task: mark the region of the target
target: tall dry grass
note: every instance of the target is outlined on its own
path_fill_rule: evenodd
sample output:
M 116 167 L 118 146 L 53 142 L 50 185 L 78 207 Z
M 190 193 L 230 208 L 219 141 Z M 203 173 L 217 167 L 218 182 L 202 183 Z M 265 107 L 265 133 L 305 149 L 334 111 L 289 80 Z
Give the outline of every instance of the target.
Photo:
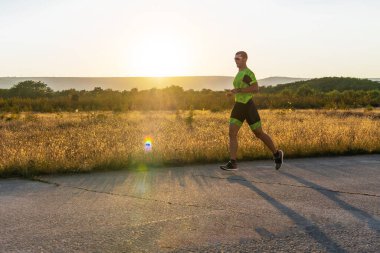
M 177 112 L 143 112 L 134 111 L 125 113 L 100 112 L 86 113 L 61 113 L 2 115 L 0 122 L 0 175 L 4 176 L 75 171 L 107 170 L 120 169 L 153 165 L 184 164 L 223 161 L 228 159 L 228 124 L 229 112 L 194 111 L 192 117 L 189 111 Z M 264 131 L 271 135 L 280 148 L 284 150 L 287 157 L 294 157 L 337 154 L 351 154 L 380 152 L 380 120 L 378 111 L 365 112 L 359 111 L 290 110 L 260 110 Z M 270 151 L 259 141 L 255 138 L 245 123 L 239 133 L 239 159 L 271 159 Z M 144 139 L 147 135 L 152 137 L 152 152 L 144 152 Z

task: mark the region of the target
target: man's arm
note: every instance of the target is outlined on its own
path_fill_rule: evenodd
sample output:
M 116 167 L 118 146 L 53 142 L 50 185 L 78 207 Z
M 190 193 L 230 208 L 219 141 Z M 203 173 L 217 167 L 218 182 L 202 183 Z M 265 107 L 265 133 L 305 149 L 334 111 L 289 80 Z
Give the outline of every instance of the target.
M 259 87 L 257 82 L 256 82 L 252 84 L 248 87 L 242 88 L 237 88 L 230 91 L 233 93 L 257 93 L 259 91 Z

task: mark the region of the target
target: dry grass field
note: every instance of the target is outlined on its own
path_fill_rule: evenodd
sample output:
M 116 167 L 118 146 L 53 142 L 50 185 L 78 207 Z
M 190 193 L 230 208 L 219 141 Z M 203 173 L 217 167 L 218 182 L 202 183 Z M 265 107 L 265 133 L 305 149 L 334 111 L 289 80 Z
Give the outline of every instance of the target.
M 199 111 L 158 112 L 152 111 L 144 112 L 133 111 L 124 113 L 103 112 L 39 113 L 2 114 L 0 118 L 0 176 L 20 175 L 25 176 L 44 173 L 71 172 L 99 170 L 110 170 L 132 168 L 144 170 L 152 166 L 177 165 L 194 163 L 221 162 L 228 159 L 228 125 L 229 111 L 221 112 Z M 260 110 L 264 130 L 270 134 L 281 149 L 285 151 L 285 157 L 296 157 L 341 154 L 380 153 L 380 110 L 344 110 Z M 270 159 L 271 155 L 261 142 L 255 139 L 246 122 L 239 133 L 239 147 L 238 158 L 247 160 L 258 159 Z M 152 138 L 152 150 L 146 153 L 144 139 L 148 136 Z

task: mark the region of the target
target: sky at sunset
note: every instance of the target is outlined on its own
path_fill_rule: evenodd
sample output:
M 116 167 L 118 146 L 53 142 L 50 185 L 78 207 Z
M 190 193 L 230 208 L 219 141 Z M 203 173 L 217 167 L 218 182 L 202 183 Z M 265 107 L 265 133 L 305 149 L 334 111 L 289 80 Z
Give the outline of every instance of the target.
M 305 77 L 342 76 L 375 78 L 380 76 L 380 0 L 271 0 L 267 1 L 245 0 L 236 1 L 212 0 L 163 0 L 159 1 L 137 0 L 120 1 L 114 0 L 0 0 L 0 76 L 18 76 L 22 77 L 45 76 L 104 77 L 113 76 L 233 76 L 237 72 L 233 59 L 235 52 L 241 50 L 247 51 L 249 56 L 248 65 L 255 73 L 258 78 L 273 76 Z

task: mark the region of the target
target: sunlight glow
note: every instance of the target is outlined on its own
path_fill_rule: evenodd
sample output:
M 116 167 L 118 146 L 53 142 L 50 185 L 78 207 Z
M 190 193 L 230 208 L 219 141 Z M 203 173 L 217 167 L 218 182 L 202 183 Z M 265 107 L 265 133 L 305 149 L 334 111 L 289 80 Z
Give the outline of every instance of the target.
M 135 44 L 131 46 L 132 51 L 130 55 L 132 57 L 127 60 L 132 69 L 127 70 L 127 72 L 132 72 L 139 76 L 153 76 L 158 77 L 180 75 L 188 72 L 189 64 L 188 50 L 186 47 L 186 43 L 180 40 L 180 36 L 168 33 L 157 32 L 145 34 L 138 40 L 134 42 Z

